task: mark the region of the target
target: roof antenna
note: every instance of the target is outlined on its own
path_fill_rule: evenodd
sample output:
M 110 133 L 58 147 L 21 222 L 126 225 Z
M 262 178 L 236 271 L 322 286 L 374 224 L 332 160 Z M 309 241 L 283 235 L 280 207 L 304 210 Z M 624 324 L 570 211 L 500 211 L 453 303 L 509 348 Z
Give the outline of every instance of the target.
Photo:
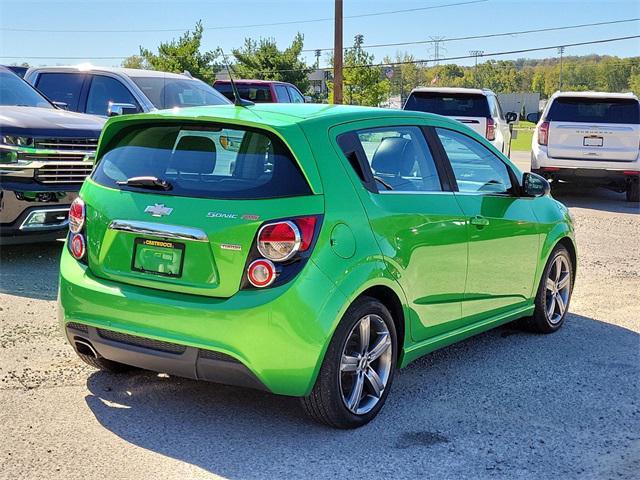
M 234 103 L 236 106 L 247 107 L 255 104 L 254 102 L 240 97 L 237 87 L 235 83 L 228 64 L 227 61 L 226 56 L 223 50 L 221 48 L 223 59 L 229 78 L 234 95 Z

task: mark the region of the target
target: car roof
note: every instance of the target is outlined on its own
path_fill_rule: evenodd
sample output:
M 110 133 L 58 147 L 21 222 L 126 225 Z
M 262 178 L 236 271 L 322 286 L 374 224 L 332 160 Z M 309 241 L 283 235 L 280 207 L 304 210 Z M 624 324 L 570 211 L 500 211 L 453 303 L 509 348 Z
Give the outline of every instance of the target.
M 130 77 L 153 77 L 166 78 L 187 79 L 191 79 L 189 75 L 167 72 L 150 70 L 114 67 L 97 66 L 86 64 L 79 65 L 59 66 L 45 66 L 33 67 L 29 69 L 29 73 L 36 71 L 40 72 L 44 71 L 53 72 L 80 72 L 84 73 L 89 72 L 100 72 L 120 74 Z
M 469 88 L 455 87 L 418 87 L 413 89 L 411 93 L 418 92 L 446 93 L 455 94 L 471 94 L 482 95 L 493 94 L 492 90 L 486 89 Z
M 241 107 L 230 104 L 226 105 L 204 106 L 184 108 L 176 108 L 129 116 L 115 117 L 109 122 L 113 123 L 129 119 L 160 118 L 173 118 L 181 120 L 224 121 L 247 123 L 276 127 L 281 127 L 309 122 L 322 122 L 328 129 L 335 125 L 353 121 L 382 118 L 432 118 L 447 122 L 444 117 L 428 113 L 395 109 L 389 109 L 343 105 L 284 103 L 257 103 L 247 107 Z
M 560 97 L 583 98 L 611 98 L 630 99 L 634 99 L 638 100 L 638 97 L 634 94 L 630 92 L 624 93 L 601 92 L 595 91 L 556 91 L 552 96 L 550 100 Z
M 267 85 L 272 84 L 293 85 L 289 83 L 281 81 L 272 80 L 250 79 L 234 79 L 234 82 L 239 85 L 242 84 L 263 84 Z M 222 79 L 220 80 L 215 80 L 214 84 L 220 83 L 229 84 L 232 82 L 226 79 Z

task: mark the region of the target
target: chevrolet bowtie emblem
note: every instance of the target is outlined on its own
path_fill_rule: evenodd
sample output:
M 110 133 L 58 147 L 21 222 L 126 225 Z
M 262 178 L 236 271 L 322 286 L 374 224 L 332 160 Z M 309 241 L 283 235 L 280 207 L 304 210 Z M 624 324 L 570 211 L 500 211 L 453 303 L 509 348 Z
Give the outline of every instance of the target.
M 174 208 L 167 207 L 163 204 L 156 204 L 154 205 L 150 205 L 145 208 L 144 213 L 150 213 L 152 216 L 157 217 L 166 216 L 171 214 Z

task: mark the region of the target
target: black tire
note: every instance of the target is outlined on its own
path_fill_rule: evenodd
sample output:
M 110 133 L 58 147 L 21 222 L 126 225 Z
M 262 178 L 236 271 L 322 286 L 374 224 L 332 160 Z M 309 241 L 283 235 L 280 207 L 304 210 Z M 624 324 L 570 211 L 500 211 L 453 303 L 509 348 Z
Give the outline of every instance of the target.
M 640 202 L 640 181 L 631 181 L 628 185 L 626 191 L 626 199 L 628 202 L 632 202 L 636 203 Z
M 100 370 L 105 371 L 112 373 L 124 373 L 133 370 L 135 367 L 117 362 L 112 361 L 107 359 L 103 357 L 96 357 L 83 354 L 76 352 L 80 359 L 87 364 L 95 368 Z
M 390 312 L 382 303 L 372 297 L 361 297 L 354 302 L 345 313 L 334 334 L 328 348 L 315 384 L 310 394 L 306 397 L 301 398 L 303 407 L 308 416 L 315 421 L 335 428 L 346 429 L 358 428 L 370 422 L 378 413 L 384 404 L 393 382 L 398 354 L 396 329 Z M 391 342 L 391 367 L 386 385 L 375 406 L 367 413 L 355 414 L 347 408 L 342 396 L 340 364 L 345 345 L 352 331 L 360 321 L 366 315 L 377 315 L 382 319 L 388 330 Z
M 574 267 L 571 256 L 566 248 L 561 245 L 557 245 L 554 249 L 551 254 L 543 272 L 538 289 L 535 301 L 535 307 L 533 315 L 524 319 L 520 322 L 523 327 L 532 332 L 537 333 L 552 333 L 560 329 L 564 323 L 568 312 L 573 287 L 574 275 Z M 564 306 L 564 310 L 561 316 L 552 320 L 548 312 L 548 300 L 547 280 L 551 274 L 553 275 L 554 264 L 560 257 L 568 266 L 568 294 Z M 558 315 L 556 309 L 552 314 Z

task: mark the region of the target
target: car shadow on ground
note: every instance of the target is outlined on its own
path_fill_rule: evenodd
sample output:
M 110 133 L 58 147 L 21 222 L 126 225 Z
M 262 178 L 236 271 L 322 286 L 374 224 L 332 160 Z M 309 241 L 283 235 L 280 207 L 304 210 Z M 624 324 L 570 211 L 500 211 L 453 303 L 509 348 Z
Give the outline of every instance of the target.
M 0 293 L 43 300 L 55 300 L 57 296 L 59 262 L 63 241 L 55 241 L 53 242 L 16 245 L 0 245 Z
M 582 316 L 571 315 L 563 329 L 554 335 L 533 335 L 506 326 L 432 353 L 399 372 L 385 408 L 374 422 L 355 431 L 339 431 L 313 424 L 305 418 L 296 399 L 249 390 L 163 376 L 143 371 L 119 376 L 97 371 L 89 377 L 86 401 L 98 422 L 113 434 L 137 446 L 196 466 L 227 478 L 332 478 L 360 474 L 373 478 L 427 477 L 440 478 L 526 477 L 531 478 L 603 478 L 632 476 L 639 466 L 640 408 L 638 401 L 638 333 Z
M 640 204 L 626 201 L 625 193 L 620 193 L 601 187 L 588 186 L 559 182 L 553 182 L 551 192 L 553 197 L 569 207 L 573 207 L 597 210 L 616 213 L 625 213 L 640 214 Z

